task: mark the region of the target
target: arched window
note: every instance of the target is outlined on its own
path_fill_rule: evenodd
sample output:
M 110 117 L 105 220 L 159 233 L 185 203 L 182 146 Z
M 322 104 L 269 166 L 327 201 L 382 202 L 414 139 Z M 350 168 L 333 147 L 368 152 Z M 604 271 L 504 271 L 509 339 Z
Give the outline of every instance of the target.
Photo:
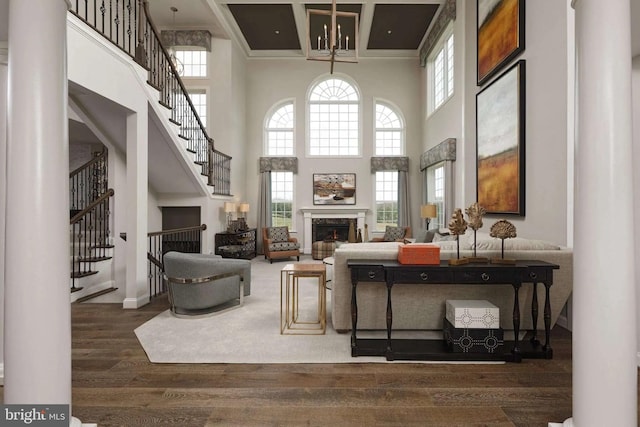
M 294 102 L 290 100 L 275 105 L 267 115 L 265 119 L 264 138 L 264 156 L 272 158 L 285 158 L 290 159 L 295 153 L 294 127 L 295 123 L 295 113 Z M 269 168 L 270 186 L 270 213 L 272 226 L 287 226 L 291 230 L 294 226 L 294 214 L 294 172 L 285 168 Z
M 294 106 L 293 102 L 288 102 L 276 109 L 266 120 L 265 133 L 265 147 L 264 154 L 267 156 L 290 156 L 294 155 L 294 125 L 295 121 L 294 110 Z
M 375 144 L 374 151 L 376 156 L 387 156 L 404 155 L 404 123 L 400 116 L 392 106 L 382 102 L 376 102 L 375 121 Z
M 345 80 L 338 77 L 331 77 L 317 83 L 310 91 L 309 100 L 309 135 L 308 156 L 356 156 L 360 155 L 359 107 L 360 97 L 355 87 Z

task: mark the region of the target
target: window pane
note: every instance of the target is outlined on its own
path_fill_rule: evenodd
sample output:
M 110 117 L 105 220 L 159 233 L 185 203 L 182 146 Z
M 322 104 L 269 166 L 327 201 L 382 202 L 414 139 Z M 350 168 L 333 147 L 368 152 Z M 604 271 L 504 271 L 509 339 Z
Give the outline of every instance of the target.
M 404 148 L 402 144 L 404 129 L 403 124 L 398 114 L 389 107 L 380 103 L 376 103 L 376 110 L 375 155 L 400 155 L 404 154 Z
M 292 229 L 293 195 L 293 172 L 272 171 L 271 174 L 271 187 L 272 209 L 272 226 L 286 226 Z
M 285 156 L 294 155 L 294 107 L 292 102 L 282 106 L 275 111 L 267 121 L 265 155 L 270 156 Z
M 375 231 L 384 231 L 387 225 L 393 226 L 397 226 L 398 218 L 398 175 L 397 171 L 377 171 L 375 177 L 375 198 L 376 214 Z
M 331 78 L 317 84 L 311 92 L 309 100 L 309 155 L 324 155 L 351 156 L 359 154 L 359 97 L 353 86 L 341 79 Z
M 182 76 L 187 77 L 207 77 L 207 51 L 203 50 L 175 50 L 175 56 L 178 62 L 177 64 L 178 72 L 182 67 Z

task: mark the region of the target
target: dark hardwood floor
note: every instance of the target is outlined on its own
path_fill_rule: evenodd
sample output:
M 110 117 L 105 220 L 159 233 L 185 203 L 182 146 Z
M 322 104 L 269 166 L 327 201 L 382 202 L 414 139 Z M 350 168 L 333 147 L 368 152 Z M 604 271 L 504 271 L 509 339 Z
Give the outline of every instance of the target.
M 219 425 L 234 426 L 546 426 L 549 421 L 560 422 L 571 416 L 571 334 L 559 326 L 553 329 L 554 360 L 527 360 L 519 364 L 484 365 L 478 364 L 416 364 L 412 363 L 319 365 L 315 364 L 274 365 L 208 364 L 151 364 L 132 330 L 168 307 L 167 300 L 163 297 L 138 310 L 123 310 L 119 304 L 72 304 L 73 414 L 84 422 L 97 423 L 100 427 L 149 425 L 191 427 Z
M 396 363 L 392 364 L 341 364 L 329 365 L 307 364 L 286 365 L 154 364 L 149 362 L 132 330 L 169 306 L 165 298 L 160 298 L 138 310 L 124 310 L 118 304 L 72 304 L 73 351 L 73 414 L 84 422 L 96 422 L 100 427 L 156 425 L 195 427 L 213 425 L 250 426 L 367 426 L 376 425 L 399 426 L 546 426 L 549 421 L 561 422 L 571 415 L 571 334 L 558 326 L 553 330 L 554 360 L 527 360 L 520 364 L 482 365 Z

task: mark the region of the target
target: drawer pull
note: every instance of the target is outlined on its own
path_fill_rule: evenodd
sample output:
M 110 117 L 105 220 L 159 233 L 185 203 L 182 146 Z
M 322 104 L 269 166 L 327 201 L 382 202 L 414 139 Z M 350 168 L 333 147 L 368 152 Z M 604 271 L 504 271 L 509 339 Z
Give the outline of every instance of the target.
M 420 278 L 424 281 L 428 280 L 429 277 L 427 273 L 424 272 L 420 274 Z
M 374 271 L 370 271 L 368 272 L 368 276 L 370 279 L 374 279 L 376 276 L 376 272 Z
M 531 272 L 530 274 L 530 278 L 532 279 L 536 279 L 537 278 L 537 274 L 535 272 Z
M 481 275 L 481 279 L 484 281 L 488 281 L 490 278 L 489 274 L 485 273 L 482 273 Z

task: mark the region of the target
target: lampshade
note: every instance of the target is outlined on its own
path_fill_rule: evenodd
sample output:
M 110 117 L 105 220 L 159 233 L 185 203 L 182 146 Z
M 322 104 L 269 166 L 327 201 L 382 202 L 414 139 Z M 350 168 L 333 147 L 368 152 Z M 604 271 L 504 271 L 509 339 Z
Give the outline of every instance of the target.
M 236 211 L 236 204 L 233 202 L 225 202 L 224 205 L 224 209 L 225 213 L 231 213 Z
M 241 203 L 239 206 L 239 212 L 244 213 L 245 213 L 249 212 L 250 208 L 250 205 L 247 203 Z
M 426 205 L 421 205 L 421 218 L 436 218 L 437 216 L 437 206 L 434 204 L 424 204 Z

